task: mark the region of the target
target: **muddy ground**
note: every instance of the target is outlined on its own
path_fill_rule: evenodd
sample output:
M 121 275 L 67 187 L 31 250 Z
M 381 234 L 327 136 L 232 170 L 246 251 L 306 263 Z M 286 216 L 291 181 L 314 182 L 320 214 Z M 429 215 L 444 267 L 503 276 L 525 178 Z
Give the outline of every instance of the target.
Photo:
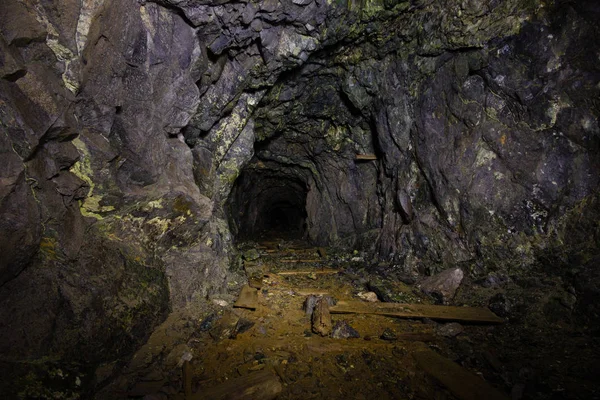
M 416 286 L 367 275 L 361 257 L 354 254 L 331 254 L 329 249 L 317 249 L 300 242 L 278 240 L 263 243 L 247 242 L 239 245 L 240 252 L 245 255 L 245 268 L 256 284 L 259 279 L 258 306 L 255 310 L 232 307 L 243 281 L 231 289 L 231 294 L 212 299 L 209 306 L 193 308 L 173 314 L 159 327 L 118 378 L 104 388 L 97 398 L 185 399 L 183 369 L 189 368 L 192 392 L 200 399 L 211 389 L 259 371 L 271 371 L 281 385 L 280 399 L 455 399 L 455 392 L 418 366 L 413 355 L 425 349 L 432 350 L 454 362 L 512 399 L 599 399 L 600 395 L 597 381 L 600 341 L 587 326 L 580 326 L 570 313 L 568 290 L 563 290 L 560 281 L 532 276 L 524 282 L 505 276 L 495 276 L 485 281 L 472 282 L 467 276 L 454 299 L 454 305 L 488 306 L 507 321 L 499 325 L 475 325 L 392 318 L 377 315 L 333 314 L 333 323 L 343 320 L 358 332 L 360 338 L 338 339 L 317 335 L 311 331 L 311 318 L 302 308 L 308 292 L 325 293 L 336 300 L 361 300 L 360 294 L 374 289 L 381 297 L 392 296 L 392 301 L 431 304 L 436 300 L 421 293 Z M 281 276 L 278 271 L 338 269 L 336 274 L 312 274 Z M 110 381 L 111 365 L 96 372 L 96 379 Z M 247 398 L 261 398 L 260 392 Z

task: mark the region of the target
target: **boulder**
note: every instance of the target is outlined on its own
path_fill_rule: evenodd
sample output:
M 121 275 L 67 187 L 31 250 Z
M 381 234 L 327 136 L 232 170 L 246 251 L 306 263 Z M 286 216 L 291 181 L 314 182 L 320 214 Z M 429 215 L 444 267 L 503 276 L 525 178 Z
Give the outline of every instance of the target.
M 463 280 L 464 274 L 460 268 L 452 268 L 430 277 L 421 282 L 420 287 L 423 292 L 435 298 L 438 303 L 448 304 L 453 299 L 458 288 Z
M 331 337 L 337 339 L 360 338 L 360 334 L 345 321 L 343 320 L 341 321 L 337 321 L 333 327 L 331 334 Z

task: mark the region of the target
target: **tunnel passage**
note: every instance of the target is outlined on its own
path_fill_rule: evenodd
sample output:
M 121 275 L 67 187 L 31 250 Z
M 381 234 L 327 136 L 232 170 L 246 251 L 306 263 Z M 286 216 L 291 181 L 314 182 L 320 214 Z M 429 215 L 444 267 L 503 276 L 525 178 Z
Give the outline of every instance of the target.
M 307 185 L 300 179 L 272 170 L 249 169 L 242 172 L 236 182 L 226 206 L 231 230 L 240 239 L 246 239 L 278 237 L 289 239 L 305 239 L 307 214 L 306 207 Z

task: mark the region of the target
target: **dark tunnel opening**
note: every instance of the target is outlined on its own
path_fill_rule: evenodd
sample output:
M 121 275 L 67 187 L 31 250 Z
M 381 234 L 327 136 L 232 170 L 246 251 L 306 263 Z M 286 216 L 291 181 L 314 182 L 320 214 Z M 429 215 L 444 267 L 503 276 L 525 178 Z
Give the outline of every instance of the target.
M 278 238 L 291 239 L 306 239 L 306 224 L 307 218 L 306 205 L 307 185 L 299 179 L 274 170 L 249 169 L 242 172 L 236 182 L 226 205 L 230 228 L 233 234 L 240 240 Z

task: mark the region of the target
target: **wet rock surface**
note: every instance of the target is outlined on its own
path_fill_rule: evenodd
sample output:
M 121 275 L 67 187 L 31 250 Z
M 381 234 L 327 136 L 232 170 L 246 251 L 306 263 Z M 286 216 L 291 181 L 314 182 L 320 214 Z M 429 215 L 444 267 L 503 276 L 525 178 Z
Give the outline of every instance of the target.
M 52 2 L 5 0 L 0 5 L 0 341 L 2 393 L 40 398 L 60 390 L 66 396 L 90 397 L 120 375 L 133 355 L 170 313 L 190 307 L 205 307 L 214 296 L 228 297 L 245 282 L 232 244 L 235 237 L 264 235 L 275 230 L 343 250 L 335 261 L 368 274 L 376 271 L 382 282 L 367 275 L 358 291 L 372 290 L 383 301 L 407 302 L 422 299 L 413 292 L 397 289 L 458 265 L 466 276 L 453 301 L 488 305 L 516 325 L 503 328 L 498 340 L 513 361 L 523 348 L 557 347 L 561 335 L 576 335 L 566 350 L 575 355 L 589 334 L 598 329 L 598 284 L 600 144 L 597 4 L 593 1 L 539 3 L 519 0 L 471 2 L 447 1 L 341 3 L 312 0 L 242 2 L 105 0 Z M 579 390 L 549 366 L 537 373 L 497 378 L 513 384 L 518 395 L 542 398 L 549 393 L 582 399 L 593 391 L 584 385 Z M 439 291 L 442 301 L 451 302 L 451 293 Z M 477 368 L 478 357 L 464 359 Z M 149 376 L 147 382 L 161 382 L 162 377 Z M 584 367 L 572 365 L 582 376 Z

